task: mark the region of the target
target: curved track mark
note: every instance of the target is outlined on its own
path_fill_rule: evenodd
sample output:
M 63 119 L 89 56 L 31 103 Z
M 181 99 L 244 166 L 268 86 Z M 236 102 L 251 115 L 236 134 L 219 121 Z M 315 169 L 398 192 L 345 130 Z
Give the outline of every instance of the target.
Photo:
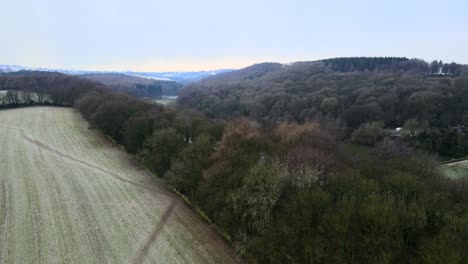
M 20 132 L 25 139 L 29 142 L 45 150 L 55 154 L 61 157 L 98 171 L 120 181 L 128 183 L 138 187 L 158 193 L 168 195 L 173 195 L 168 190 L 162 189 L 158 189 L 147 186 L 143 184 L 126 179 L 119 175 L 113 172 L 109 171 L 87 162 L 64 153 L 51 147 L 44 143 L 32 138 L 28 136 L 26 132 L 22 129 L 0 125 L 0 128 L 2 128 Z
M 169 219 L 175 207 L 176 203 L 174 202 L 173 201 L 162 217 L 161 220 L 155 228 L 151 234 L 145 242 L 140 248 L 137 253 L 132 259 L 130 262 L 132 264 L 136 264 L 141 263 L 143 258 L 146 254 L 151 245 L 157 240 L 165 225 Z

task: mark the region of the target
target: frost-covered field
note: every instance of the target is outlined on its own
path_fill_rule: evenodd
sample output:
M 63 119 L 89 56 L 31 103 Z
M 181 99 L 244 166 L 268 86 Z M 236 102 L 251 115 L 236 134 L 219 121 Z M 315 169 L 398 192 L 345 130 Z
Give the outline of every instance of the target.
M 134 165 L 126 153 L 89 128 L 86 123 L 73 109 L 46 107 L 31 107 L 0 111 L 0 263 L 216 263 L 235 263 L 235 256 L 227 244 L 180 200 L 153 177 Z
M 442 169 L 442 173 L 446 176 L 453 179 L 457 179 L 462 178 L 468 176 L 468 160 L 464 160 L 460 161 L 443 165 L 440 168 Z

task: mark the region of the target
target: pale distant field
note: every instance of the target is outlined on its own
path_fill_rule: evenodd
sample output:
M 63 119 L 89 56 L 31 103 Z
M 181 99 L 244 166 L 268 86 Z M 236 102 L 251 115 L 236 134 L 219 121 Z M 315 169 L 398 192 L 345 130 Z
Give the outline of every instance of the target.
M 172 99 L 153 99 L 152 102 L 155 103 L 159 104 L 166 105 L 172 104 L 176 102 L 176 100 Z
M 443 174 L 448 177 L 454 179 L 462 178 L 466 176 L 468 176 L 468 160 L 463 160 L 465 161 L 461 161 L 447 164 L 443 165 L 440 166 L 441 169 Z
M 88 129 L 87 123 L 72 108 L 30 107 L 11 110 L 0 110 L 0 263 L 196 263 L 234 263 L 237 259 L 230 247 L 204 222 L 187 207 L 181 200 L 145 171 L 137 168 L 126 153 L 96 132 Z

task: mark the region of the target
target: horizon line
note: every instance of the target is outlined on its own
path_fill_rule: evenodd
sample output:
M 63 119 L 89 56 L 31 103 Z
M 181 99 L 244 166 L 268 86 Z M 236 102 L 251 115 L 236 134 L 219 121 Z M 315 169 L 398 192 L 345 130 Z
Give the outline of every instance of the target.
M 429 60 L 420 58 L 403 56 L 338 56 L 334 57 L 330 57 L 315 59 L 300 59 L 287 62 L 283 62 L 268 60 L 266 60 L 249 63 L 244 64 L 244 66 L 232 67 L 221 67 L 223 66 L 204 69 L 178 70 L 174 69 L 156 70 L 145 70 L 123 69 L 111 69 L 112 67 L 108 69 L 101 67 L 95 68 L 91 67 L 87 68 L 79 68 L 59 67 L 37 66 L 32 66 L 28 65 L 18 64 L 1 63 L 0 66 L 7 67 L 30 68 L 34 68 L 30 70 L 37 71 L 43 70 L 52 72 L 55 71 L 67 71 L 90 72 L 113 73 L 120 73 L 124 72 L 131 73 L 171 73 L 178 72 L 182 73 L 199 72 L 208 72 L 224 70 L 237 70 L 252 66 L 257 64 L 268 63 L 277 63 L 281 64 L 286 65 L 298 62 L 313 62 L 325 60 L 329 59 L 344 58 L 386 58 L 384 57 L 406 58 L 410 60 L 421 60 L 427 63 L 431 63 L 433 61 L 444 61 L 439 59 Z M 468 63 L 459 62 L 453 61 L 445 61 L 445 63 L 455 63 L 463 65 L 468 65 Z

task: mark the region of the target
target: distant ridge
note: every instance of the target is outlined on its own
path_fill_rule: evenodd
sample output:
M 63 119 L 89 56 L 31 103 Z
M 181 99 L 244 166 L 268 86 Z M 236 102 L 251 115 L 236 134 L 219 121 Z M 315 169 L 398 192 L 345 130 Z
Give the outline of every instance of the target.
M 260 122 L 271 123 L 286 121 L 303 122 L 320 117 L 325 117 L 342 120 L 354 128 L 367 122 L 383 120 L 388 127 L 402 126 L 410 118 L 418 118 L 440 125 L 442 112 L 445 124 L 460 124 L 460 111 L 447 107 L 442 111 L 437 105 L 442 101 L 446 106 L 461 104 L 455 100 L 461 96 L 456 96 L 458 87 L 464 87 L 468 69 L 467 65 L 450 62 L 437 61 L 427 62 L 423 60 L 400 57 L 347 57 L 321 60 L 296 62 L 287 64 L 273 63 L 260 63 L 241 69 L 206 78 L 201 81 L 187 85 L 179 94 L 178 103 L 179 107 L 194 108 L 212 118 L 229 120 L 241 117 L 247 117 Z M 423 111 L 424 107 L 432 109 Z
M 159 80 L 174 81 L 184 84 L 198 81 L 206 77 L 213 76 L 222 73 L 233 71 L 232 69 L 222 69 L 210 71 L 200 71 L 178 72 L 147 72 L 125 71 L 96 71 L 82 70 L 62 69 L 40 68 L 15 65 L 0 64 L 0 73 L 15 72 L 24 70 L 31 71 L 39 71 L 58 72 L 72 75 L 95 74 L 122 74 L 155 80 Z
M 138 97 L 149 98 L 160 98 L 163 96 L 177 96 L 179 92 L 183 87 L 183 84 L 170 80 L 164 80 L 153 78 L 144 78 L 134 75 L 130 75 L 114 73 L 102 73 L 98 74 L 88 74 L 76 75 L 79 77 L 99 82 L 117 91 L 128 93 Z

